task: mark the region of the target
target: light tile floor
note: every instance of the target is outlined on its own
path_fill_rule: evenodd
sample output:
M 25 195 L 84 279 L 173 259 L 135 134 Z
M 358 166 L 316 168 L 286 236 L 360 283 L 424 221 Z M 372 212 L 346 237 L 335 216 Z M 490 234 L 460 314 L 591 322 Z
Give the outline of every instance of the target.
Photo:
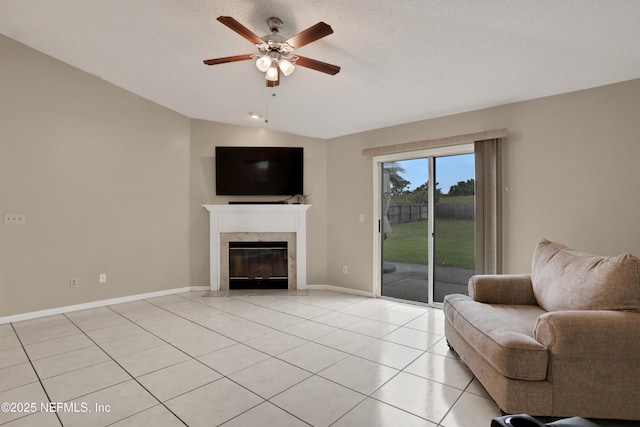
M 177 294 L 8 324 L 0 325 L 0 402 L 9 402 L 0 413 L 0 425 L 13 426 L 218 426 L 399 426 L 488 427 L 492 418 L 501 415 L 498 408 L 463 363 L 449 350 L 443 336 L 443 313 L 437 309 L 328 291 L 317 290 L 294 295 L 283 292 L 207 297 L 203 291 Z

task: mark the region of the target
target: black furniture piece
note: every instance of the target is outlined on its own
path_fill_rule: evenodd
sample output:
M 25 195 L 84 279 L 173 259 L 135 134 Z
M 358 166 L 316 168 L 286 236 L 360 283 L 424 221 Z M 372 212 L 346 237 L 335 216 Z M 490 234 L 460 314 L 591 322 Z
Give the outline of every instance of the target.
M 526 414 L 519 414 L 515 415 L 508 415 L 496 418 L 491 421 L 491 427 L 546 427 L 544 426 L 553 427 L 598 427 L 596 424 L 584 418 L 578 417 L 567 418 L 549 423 L 545 424 Z

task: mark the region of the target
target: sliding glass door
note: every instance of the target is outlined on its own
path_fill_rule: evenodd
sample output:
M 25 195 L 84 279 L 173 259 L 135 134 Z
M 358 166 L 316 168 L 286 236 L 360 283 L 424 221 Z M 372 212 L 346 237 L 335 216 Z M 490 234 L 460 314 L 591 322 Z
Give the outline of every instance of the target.
M 382 163 L 382 237 L 382 296 L 429 303 L 429 258 L 428 254 L 429 242 L 428 204 L 426 187 L 429 177 L 429 158 L 419 158 Z
M 433 158 L 437 185 L 434 203 L 433 254 L 433 302 L 442 303 L 446 295 L 454 293 L 468 294 L 467 286 L 469 278 L 475 273 L 475 203 L 474 154 L 451 155 Z
M 474 155 L 468 148 L 466 153 L 443 154 L 413 158 L 399 158 L 380 162 L 380 182 L 381 288 L 382 296 L 427 303 L 442 303 L 445 295 L 452 293 L 467 293 L 467 281 L 475 272 Z

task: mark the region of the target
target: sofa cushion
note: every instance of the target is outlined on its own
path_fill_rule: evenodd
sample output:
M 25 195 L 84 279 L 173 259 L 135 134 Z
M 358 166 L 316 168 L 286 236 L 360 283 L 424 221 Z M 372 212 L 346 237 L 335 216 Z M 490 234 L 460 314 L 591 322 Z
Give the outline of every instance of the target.
M 630 254 L 624 254 L 616 257 L 598 256 L 578 252 L 558 243 L 542 240 L 538 245 L 533 255 L 531 280 L 534 294 L 539 305 L 547 311 L 578 310 L 617 310 L 640 311 L 640 259 Z
M 533 332 L 538 317 L 546 312 L 539 307 L 532 305 L 487 304 L 478 302 L 465 295 L 457 294 L 452 294 L 445 296 L 444 313 L 448 321 L 470 346 L 501 374 L 507 378 L 526 380 L 544 380 L 547 374 L 548 354 L 546 347 L 533 338 Z

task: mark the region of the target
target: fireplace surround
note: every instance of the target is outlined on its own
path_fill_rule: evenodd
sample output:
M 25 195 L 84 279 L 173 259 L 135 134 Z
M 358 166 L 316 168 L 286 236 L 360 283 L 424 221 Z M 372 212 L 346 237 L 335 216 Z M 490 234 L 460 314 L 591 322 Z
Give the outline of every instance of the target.
M 291 290 L 306 289 L 306 212 L 311 205 L 284 204 L 268 205 L 259 204 L 255 205 L 202 205 L 210 212 L 210 291 L 230 290 L 229 261 L 229 243 L 234 242 L 287 242 L 287 288 Z

